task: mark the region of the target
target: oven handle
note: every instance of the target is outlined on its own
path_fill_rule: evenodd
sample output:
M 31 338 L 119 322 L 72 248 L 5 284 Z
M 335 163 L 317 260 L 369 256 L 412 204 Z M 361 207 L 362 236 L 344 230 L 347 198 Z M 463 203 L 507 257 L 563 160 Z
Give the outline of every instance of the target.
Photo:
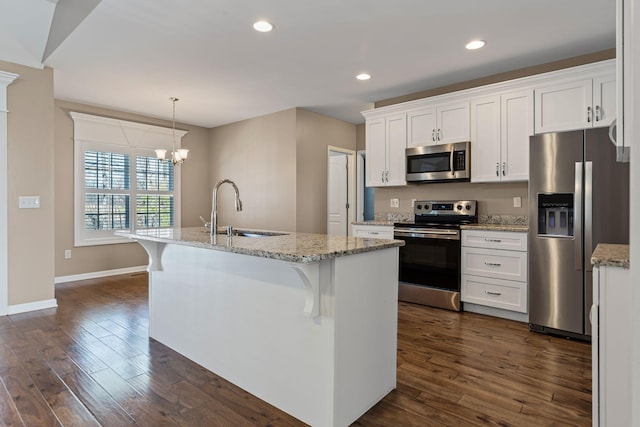
M 395 230 L 394 233 L 394 237 L 403 237 L 426 238 L 441 239 L 460 240 L 459 231 L 453 230 L 423 230 L 399 231 Z

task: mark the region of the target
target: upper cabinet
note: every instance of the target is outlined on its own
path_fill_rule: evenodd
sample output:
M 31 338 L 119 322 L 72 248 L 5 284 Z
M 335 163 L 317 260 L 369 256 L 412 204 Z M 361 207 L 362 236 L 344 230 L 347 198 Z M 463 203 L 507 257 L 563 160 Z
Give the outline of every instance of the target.
M 528 167 L 529 138 L 533 133 L 533 89 L 519 91 L 510 92 L 471 101 L 471 157 L 472 161 L 471 176 L 471 182 L 528 181 Z
M 367 165 L 366 170 L 366 185 L 372 187 L 406 185 L 406 166 L 405 153 L 407 136 L 406 129 L 406 114 L 401 113 L 392 115 L 367 119 L 365 129 Z
M 616 65 L 614 59 L 440 95 L 379 108 L 363 112 L 366 122 L 367 186 L 406 186 L 406 148 L 442 144 L 471 141 L 471 182 L 528 181 L 529 136 L 540 133 L 610 126 L 617 115 L 617 96 Z
M 429 105 L 418 109 L 407 112 L 407 147 L 413 147 L 440 144 L 444 144 L 469 141 L 470 133 L 469 102 L 455 102 L 453 103 Z
M 615 73 L 608 74 L 608 75 L 565 82 L 535 88 L 535 133 L 541 133 L 609 126 L 616 116 L 616 84 Z

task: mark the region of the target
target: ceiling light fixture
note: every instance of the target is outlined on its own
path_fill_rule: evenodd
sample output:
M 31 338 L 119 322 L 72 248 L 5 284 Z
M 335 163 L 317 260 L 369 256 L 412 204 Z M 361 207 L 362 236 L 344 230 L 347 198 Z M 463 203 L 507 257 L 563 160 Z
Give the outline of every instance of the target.
M 483 40 L 473 40 L 468 43 L 467 43 L 465 47 L 469 50 L 473 50 L 481 48 L 484 46 L 485 46 L 486 42 Z
M 189 149 L 180 149 L 176 150 L 175 139 L 175 104 L 179 99 L 171 96 L 170 100 L 173 104 L 172 134 L 172 150 L 170 159 L 166 159 L 167 150 L 163 149 L 155 149 L 157 159 L 162 160 L 170 160 L 174 166 L 182 164 L 187 158 Z
M 273 29 L 273 25 L 267 21 L 261 20 L 262 21 L 258 21 L 253 24 L 253 28 L 257 31 L 262 32 L 269 32 Z
M 369 80 L 371 77 L 372 76 L 366 73 L 361 73 L 356 76 L 357 79 L 362 81 Z

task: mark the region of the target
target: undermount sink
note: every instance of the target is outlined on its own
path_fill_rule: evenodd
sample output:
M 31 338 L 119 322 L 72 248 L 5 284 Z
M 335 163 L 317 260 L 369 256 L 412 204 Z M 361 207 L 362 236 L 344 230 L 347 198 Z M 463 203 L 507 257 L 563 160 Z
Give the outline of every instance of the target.
M 287 235 L 287 233 L 274 232 L 264 231 L 259 231 L 237 230 L 233 230 L 233 235 L 236 236 L 256 238 L 261 237 L 267 237 Z
M 286 233 L 269 231 L 245 230 L 241 229 L 232 229 L 232 236 L 255 238 L 268 237 L 288 235 L 290 233 Z M 227 236 L 227 231 L 225 227 L 218 227 L 218 236 Z M 207 233 L 209 233 L 208 229 L 203 230 Z

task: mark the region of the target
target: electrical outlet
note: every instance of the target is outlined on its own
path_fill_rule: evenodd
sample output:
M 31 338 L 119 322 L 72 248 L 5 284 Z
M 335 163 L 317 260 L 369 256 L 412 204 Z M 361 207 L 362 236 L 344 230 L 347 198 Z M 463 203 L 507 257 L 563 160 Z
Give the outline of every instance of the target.
M 390 199 L 390 207 L 394 208 L 398 208 L 399 206 L 399 199 L 395 198 L 391 198 L 393 199 Z
M 522 207 L 521 198 L 522 197 L 513 197 L 513 207 L 519 208 Z
M 65 250 L 64 253 L 64 258 L 67 259 L 71 259 L 71 250 Z

